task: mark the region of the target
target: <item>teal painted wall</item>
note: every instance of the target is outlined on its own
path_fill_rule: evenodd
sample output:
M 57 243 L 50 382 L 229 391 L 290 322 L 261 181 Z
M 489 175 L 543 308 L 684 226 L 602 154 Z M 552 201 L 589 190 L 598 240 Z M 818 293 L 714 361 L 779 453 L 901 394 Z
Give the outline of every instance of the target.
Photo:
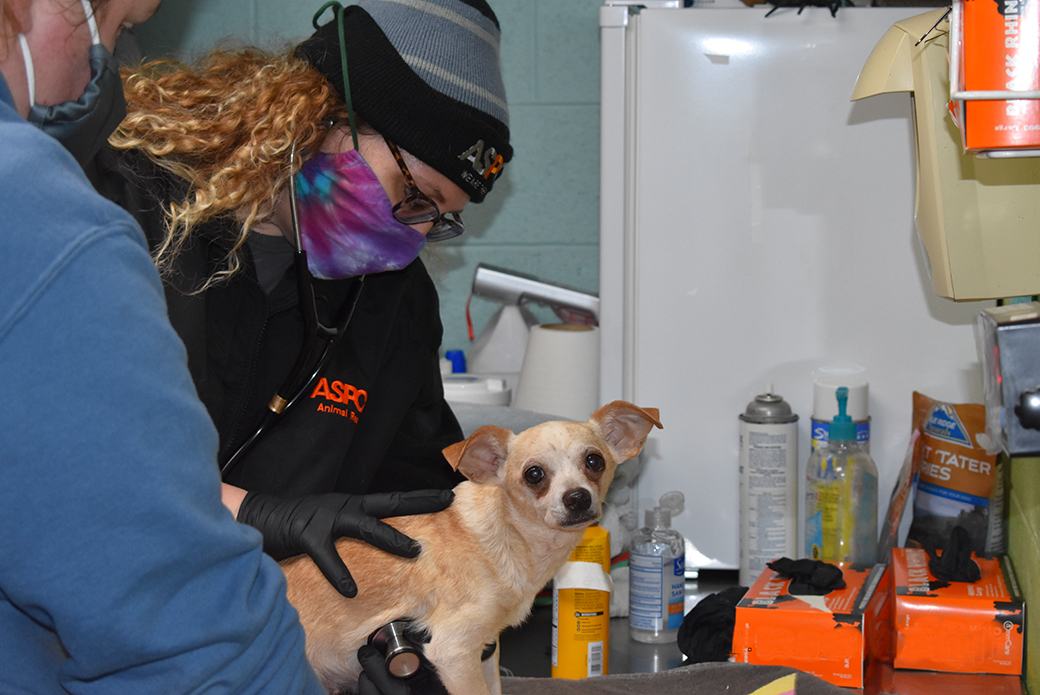
M 468 232 L 458 240 L 435 245 L 424 257 L 440 293 L 445 349 L 467 349 L 469 345 L 465 317 L 465 306 L 476 265 L 483 261 L 591 292 L 599 292 L 599 41 L 598 12 L 603 0 L 489 0 L 502 26 L 502 64 L 511 114 L 511 127 L 515 156 L 484 204 L 469 206 L 464 215 Z M 145 57 L 172 55 L 189 61 L 217 45 L 254 45 L 273 50 L 291 46 L 312 32 L 311 19 L 321 0 L 165 0 L 153 18 L 135 30 Z M 498 305 L 476 297 L 469 308 L 478 335 Z M 544 321 L 555 320 L 551 312 L 536 307 L 535 313 Z

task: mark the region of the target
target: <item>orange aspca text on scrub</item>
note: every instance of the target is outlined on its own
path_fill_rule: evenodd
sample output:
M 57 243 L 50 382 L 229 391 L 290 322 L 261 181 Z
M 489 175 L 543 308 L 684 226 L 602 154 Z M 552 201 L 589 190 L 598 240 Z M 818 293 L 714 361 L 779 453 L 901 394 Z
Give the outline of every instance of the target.
M 350 418 L 354 422 L 358 422 L 358 416 L 364 409 L 367 399 L 367 391 L 337 380 L 330 381 L 323 376 L 318 382 L 311 394 L 310 399 L 320 398 L 327 403 L 319 403 L 317 410 L 321 412 L 328 412 Z M 333 403 L 343 404 L 346 408 L 340 408 L 330 404 Z

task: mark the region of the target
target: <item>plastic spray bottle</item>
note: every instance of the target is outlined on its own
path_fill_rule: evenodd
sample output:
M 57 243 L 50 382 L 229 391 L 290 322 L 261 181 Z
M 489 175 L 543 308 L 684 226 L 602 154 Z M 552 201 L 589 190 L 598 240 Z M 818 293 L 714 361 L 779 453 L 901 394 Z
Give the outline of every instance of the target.
M 633 537 L 629 563 L 630 573 L 630 592 L 629 617 L 631 638 L 641 642 L 662 643 L 675 641 L 684 616 L 685 584 L 685 542 L 681 534 L 671 527 L 671 518 L 684 509 L 684 495 L 674 490 L 661 496 L 659 506 L 645 511 L 645 527 L 639 530 Z
M 857 441 L 856 425 L 846 413 L 848 389 L 840 386 L 836 391 L 839 412 L 828 425 L 828 441 L 813 452 L 807 464 L 806 506 L 805 515 L 806 555 L 810 559 L 831 562 L 875 563 L 877 558 L 878 527 L 877 523 L 878 479 L 876 464 Z

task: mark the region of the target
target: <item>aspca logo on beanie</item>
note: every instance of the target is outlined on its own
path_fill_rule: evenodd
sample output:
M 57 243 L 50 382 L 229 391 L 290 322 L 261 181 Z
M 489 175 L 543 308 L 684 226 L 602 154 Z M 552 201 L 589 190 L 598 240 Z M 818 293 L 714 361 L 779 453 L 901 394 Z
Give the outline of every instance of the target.
M 314 35 L 293 52 L 321 72 L 346 103 L 348 89 L 351 103 L 358 116 L 395 144 L 455 182 L 477 203 L 481 202 L 513 154 L 509 141 L 509 111 L 500 65 L 500 29 L 496 16 L 485 0 L 358 0 L 358 4 L 334 10 L 335 19 L 317 28 Z M 343 63 L 348 65 L 349 80 L 344 80 Z M 338 25 L 341 20 L 343 37 L 341 48 Z
M 485 194 L 489 190 L 491 185 L 501 173 L 506 162 L 505 158 L 492 146 L 485 147 L 485 141 L 481 139 L 458 156 L 458 160 L 469 161 L 473 171 L 464 170 L 461 173 L 462 177 L 472 186 Z

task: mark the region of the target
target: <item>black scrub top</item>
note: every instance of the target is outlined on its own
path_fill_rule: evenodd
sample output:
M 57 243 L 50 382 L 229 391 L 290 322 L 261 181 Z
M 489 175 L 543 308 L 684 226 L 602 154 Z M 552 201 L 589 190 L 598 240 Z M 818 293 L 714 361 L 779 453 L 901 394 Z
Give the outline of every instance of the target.
M 452 487 L 464 478 L 450 468 L 440 451 L 463 438 L 461 428 L 444 398 L 439 366 L 439 350 L 442 333 L 436 289 L 420 259 L 404 269 L 365 277 L 350 324 L 334 344 L 327 365 L 297 399 L 231 468 L 224 481 L 245 489 L 287 496 L 333 492 L 364 493 Z M 182 251 L 172 272 L 164 278 L 170 319 L 185 344 L 192 377 L 220 435 L 219 459 L 222 464 L 255 432 L 273 395 L 282 387 L 304 344 L 304 317 L 298 299 L 296 270 L 272 244 L 281 240 L 261 240 L 244 248 L 244 267 L 230 279 L 197 294 L 193 293 L 225 258 L 238 223 L 230 218 L 207 222 L 196 231 L 193 243 Z M 169 200 L 183 200 L 182 185 L 138 152 L 118 153 L 107 149 L 99 156 L 93 178 L 100 191 L 136 216 L 153 248 L 162 238 L 165 224 L 162 211 Z M 327 325 L 334 325 L 357 280 L 314 281 L 318 317 Z M 320 339 L 304 373 L 309 377 L 324 345 Z

